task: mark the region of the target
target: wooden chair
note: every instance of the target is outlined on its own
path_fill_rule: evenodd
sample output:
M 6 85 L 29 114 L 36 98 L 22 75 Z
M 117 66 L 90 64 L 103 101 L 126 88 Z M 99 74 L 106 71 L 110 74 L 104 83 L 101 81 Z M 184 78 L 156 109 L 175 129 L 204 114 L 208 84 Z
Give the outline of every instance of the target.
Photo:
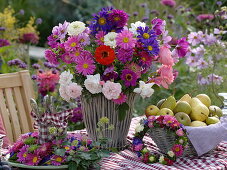
M 32 82 L 28 69 L 23 71 L 17 72 L 16 73 L 0 74 L 0 114 L 2 117 L 6 131 L 6 136 L 8 137 L 11 142 L 15 142 L 17 139 L 21 134 L 34 131 L 33 128 L 33 122 L 31 117 L 30 114 L 31 109 L 30 104 L 30 98 L 34 98 L 34 94 Z

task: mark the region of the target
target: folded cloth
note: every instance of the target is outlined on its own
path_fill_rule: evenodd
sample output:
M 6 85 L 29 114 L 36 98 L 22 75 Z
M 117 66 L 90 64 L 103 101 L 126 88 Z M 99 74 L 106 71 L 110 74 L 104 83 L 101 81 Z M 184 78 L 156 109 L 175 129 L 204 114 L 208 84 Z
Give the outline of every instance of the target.
M 221 118 L 220 123 L 215 124 L 204 127 L 196 127 L 184 126 L 184 129 L 186 129 L 188 137 L 195 149 L 198 155 L 199 156 L 200 156 L 208 152 L 217 146 L 220 142 L 225 141 L 227 141 L 227 116 Z

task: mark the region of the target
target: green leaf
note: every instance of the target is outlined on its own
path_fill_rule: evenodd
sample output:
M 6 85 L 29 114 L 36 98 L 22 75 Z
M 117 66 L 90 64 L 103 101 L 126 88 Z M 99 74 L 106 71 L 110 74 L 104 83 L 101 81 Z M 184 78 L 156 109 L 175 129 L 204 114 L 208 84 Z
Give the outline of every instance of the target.
M 60 156 L 64 156 L 66 151 L 65 149 L 57 149 L 55 152 L 55 154 Z
M 68 166 L 69 170 L 77 170 L 78 164 L 76 162 L 72 161 L 71 161 Z
M 129 109 L 129 105 L 126 103 L 122 103 L 124 104 L 119 105 L 118 109 L 119 113 L 118 111 L 118 117 L 119 121 L 125 120 L 124 119 L 126 115 L 126 111 Z

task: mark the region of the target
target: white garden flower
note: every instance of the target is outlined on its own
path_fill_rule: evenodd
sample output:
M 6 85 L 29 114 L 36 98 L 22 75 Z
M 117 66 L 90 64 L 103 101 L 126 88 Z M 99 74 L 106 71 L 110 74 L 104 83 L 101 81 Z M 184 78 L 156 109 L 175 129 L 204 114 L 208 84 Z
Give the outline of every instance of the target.
M 170 157 L 174 157 L 174 155 L 175 155 L 173 151 L 168 151 L 167 153 Z
M 181 138 L 179 141 L 180 144 L 183 144 L 184 142 L 183 138 L 182 140 Z
M 164 156 L 160 156 L 159 161 L 161 164 L 164 160 Z
M 143 126 L 139 124 L 138 124 L 135 129 L 135 132 L 139 133 L 139 132 L 143 131 L 144 127 L 145 126 Z
M 73 76 L 70 72 L 69 70 L 67 71 L 62 72 L 60 76 L 59 83 L 61 86 L 66 86 L 72 83 Z
M 155 84 L 153 83 L 147 83 L 147 84 L 143 81 L 139 81 L 139 88 L 135 88 L 133 92 L 134 92 L 141 95 L 142 98 L 150 97 L 154 92 L 154 89 L 150 88 Z
M 68 86 L 61 85 L 59 89 L 60 96 L 66 101 L 69 102 L 70 101 L 70 97 L 66 92 L 66 87 Z
M 117 33 L 113 32 L 110 32 L 104 36 L 104 45 L 111 46 L 109 47 L 115 48 L 116 46 L 116 39 Z
M 102 92 L 102 87 L 100 83 L 100 74 L 95 74 L 97 75 L 87 75 L 87 78 L 84 82 L 84 84 L 87 90 L 93 94 L 99 93 Z
M 72 36 L 77 35 L 83 32 L 86 28 L 84 23 L 80 21 L 75 21 L 71 23 L 70 23 L 68 27 L 67 28 L 68 35 Z
M 76 83 L 72 83 L 67 86 L 66 87 L 66 93 L 69 97 L 70 95 L 70 98 L 76 99 L 78 97 L 82 94 L 82 87 Z
M 144 27 L 142 28 L 146 27 L 146 23 L 138 21 L 134 23 L 131 23 L 131 28 L 128 29 L 132 32 L 133 32 L 134 35 L 138 35 L 137 30 L 138 27 Z
M 119 96 L 122 90 L 122 87 L 120 83 L 116 83 L 109 81 L 108 81 L 103 85 L 102 92 L 104 95 L 108 100 L 117 99 Z

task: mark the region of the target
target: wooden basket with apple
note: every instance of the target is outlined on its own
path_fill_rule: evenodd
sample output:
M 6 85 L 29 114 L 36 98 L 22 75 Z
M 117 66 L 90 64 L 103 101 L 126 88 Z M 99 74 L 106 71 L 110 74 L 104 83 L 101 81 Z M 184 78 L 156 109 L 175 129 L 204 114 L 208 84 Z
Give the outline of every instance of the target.
M 162 115 L 170 115 L 175 116 L 179 123 L 183 124 L 185 126 L 189 126 L 197 128 L 203 126 L 205 127 L 220 122 L 220 118 L 223 114 L 221 109 L 217 106 L 211 105 L 211 101 L 209 97 L 205 94 L 200 94 L 195 97 L 191 98 L 187 93 L 180 100 L 176 101 L 174 97 L 175 96 L 171 96 L 166 99 L 163 99 L 158 102 L 156 106 L 155 105 L 151 105 L 146 108 L 145 113 L 147 117 L 153 115 L 157 116 Z M 153 140 L 157 145 L 161 152 L 165 153 L 171 149 L 176 140 L 174 132 L 170 132 L 163 128 L 151 128 L 148 132 Z M 188 141 L 188 147 L 184 151 L 183 156 L 194 155 L 196 157 L 197 153 L 189 139 Z

